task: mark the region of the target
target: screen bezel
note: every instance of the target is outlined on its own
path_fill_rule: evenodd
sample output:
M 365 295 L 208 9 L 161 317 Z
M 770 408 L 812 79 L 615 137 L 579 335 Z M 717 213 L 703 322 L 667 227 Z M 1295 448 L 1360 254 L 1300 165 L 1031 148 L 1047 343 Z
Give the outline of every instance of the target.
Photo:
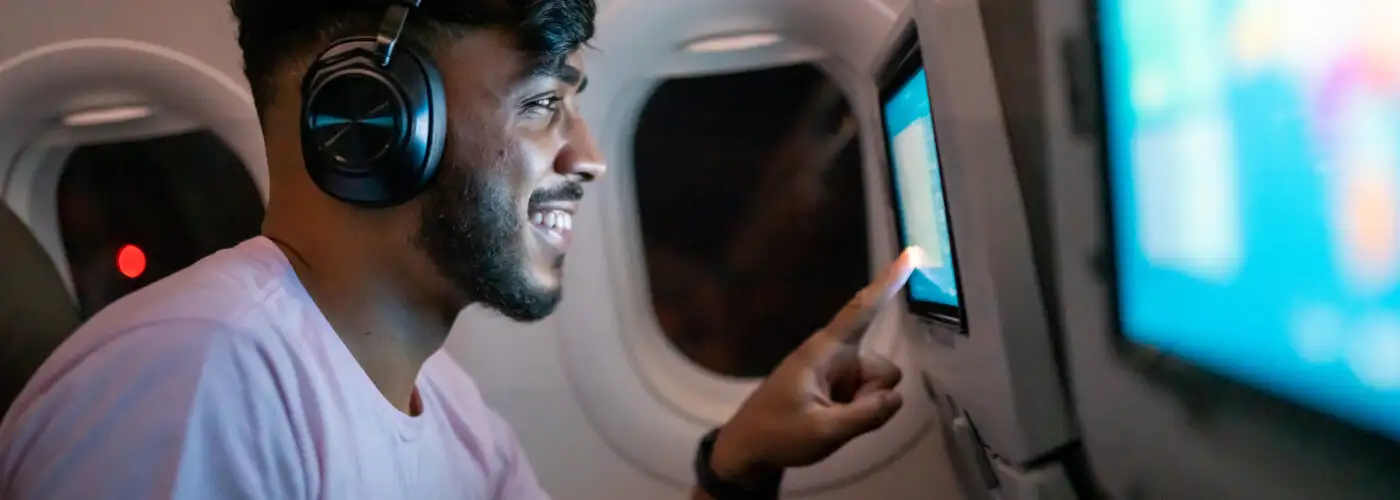
M 1082 0 L 1088 15 L 1087 59 L 1094 87 L 1092 95 L 1094 110 L 1092 116 L 1095 121 L 1093 128 L 1096 138 L 1094 149 L 1097 156 L 1095 178 L 1101 195 L 1098 200 L 1103 225 L 1100 229 L 1105 238 L 1105 251 L 1099 265 L 1109 292 L 1110 334 L 1111 345 L 1118 356 L 1141 367 L 1153 366 L 1155 360 L 1168 359 L 1175 365 L 1174 370 L 1178 376 L 1189 376 L 1197 365 L 1182 357 L 1166 353 L 1149 344 L 1134 341 L 1127 335 L 1123 320 L 1119 266 L 1119 257 L 1117 250 L 1119 218 L 1115 211 L 1109 124 L 1108 95 L 1104 80 L 1106 76 L 1102 18 L 1099 0 Z M 1201 372 L 1231 383 L 1245 385 L 1245 382 L 1207 368 Z
M 889 194 L 888 198 L 895 220 L 895 233 L 902 249 L 910 244 L 904 230 L 897 176 L 895 172 L 893 144 L 889 136 L 888 118 L 885 111 L 885 103 L 902 89 L 909 79 L 924 67 L 917 29 L 912 22 L 900 39 L 897 50 L 893 54 L 879 78 L 878 106 L 881 128 L 879 136 L 885 151 L 885 169 Z M 959 305 L 955 306 L 917 299 L 913 296 L 912 288 L 906 285 L 901 291 L 909 312 L 917 316 L 955 327 L 962 333 L 967 333 L 965 309 L 966 295 L 963 291 L 962 274 L 958 259 L 958 254 L 953 221 L 948 203 L 947 188 L 942 147 L 936 147 L 936 153 L 939 159 L 939 171 L 940 183 L 944 191 L 943 201 L 948 232 L 948 241 L 958 294 Z M 937 126 L 934 122 L 933 131 L 937 145 Z M 930 116 L 934 112 L 930 101 Z
M 1088 96 L 1091 100 L 1092 131 L 1095 138 L 1094 150 L 1098 157 L 1094 179 L 1102 196 L 1097 200 L 1106 246 L 1101 259 L 1095 259 L 1107 288 L 1110 319 L 1109 343 L 1116 356 L 1143 372 L 1184 388 L 1199 389 L 1190 392 L 1201 399 L 1212 393 L 1239 396 L 1240 389 L 1275 406 L 1276 411 L 1298 411 L 1373 437 L 1384 440 L 1392 445 L 1400 445 L 1400 440 L 1361 422 L 1285 391 L 1275 389 L 1229 373 L 1225 370 L 1158 347 L 1149 343 L 1136 341 L 1129 336 L 1123 319 L 1118 250 L 1118 224 L 1120 215 L 1115 212 L 1113 171 L 1107 90 L 1104 81 L 1106 75 L 1103 33 L 1103 21 L 1100 0 L 1083 0 L 1088 17 L 1087 68 L 1092 72 L 1093 90 Z

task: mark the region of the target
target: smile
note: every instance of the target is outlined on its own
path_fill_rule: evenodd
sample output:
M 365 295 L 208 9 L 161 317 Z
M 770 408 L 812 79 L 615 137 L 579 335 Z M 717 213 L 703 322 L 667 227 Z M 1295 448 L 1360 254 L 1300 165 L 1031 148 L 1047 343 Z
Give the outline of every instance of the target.
M 529 221 L 538 234 L 548 243 L 561 252 L 565 250 L 569 244 L 573 222 L 573 216 L 574 208 L 571 203 L 546 203 L 536 207 L 532 207 L 529 213 Z

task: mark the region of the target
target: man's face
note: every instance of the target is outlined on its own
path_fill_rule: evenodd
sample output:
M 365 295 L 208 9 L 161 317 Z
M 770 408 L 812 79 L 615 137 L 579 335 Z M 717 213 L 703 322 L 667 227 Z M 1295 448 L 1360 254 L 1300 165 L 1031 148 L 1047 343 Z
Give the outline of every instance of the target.
M 534 321 L 551 314 L 560 299 L 563 258 L 570 243 L 573 218 L 584 191 L 583 183 L 599 178 L 606 170 L 594 139 L 578 113 L 575 96 L 587 85 L 578 53 L 570 56 L 565 67 L 540 71 L 529 56 L 517 51 L 513 38 L 507 31 L 479 30 L 435 54 L 443 77 L 448 108 L 448 142 L 436 180 L 422 199 L 421 219 L 415 243 L 423 250 L 438 272 L 464 294 L 518 321 Z

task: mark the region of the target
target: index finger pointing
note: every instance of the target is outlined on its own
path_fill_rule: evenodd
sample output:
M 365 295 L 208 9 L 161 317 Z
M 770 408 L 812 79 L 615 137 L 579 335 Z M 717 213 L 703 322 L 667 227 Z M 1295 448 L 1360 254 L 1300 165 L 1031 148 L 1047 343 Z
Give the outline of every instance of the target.
M 924 251 L 916 246 L 911 246 L 904 251 L 877 279 L 858 292 L 855 297 L 842 308 L 824 330 L 825 334 L 849 344 L 858 344 L 883 304 L 902 289 L 914 270 L 924 263 Z

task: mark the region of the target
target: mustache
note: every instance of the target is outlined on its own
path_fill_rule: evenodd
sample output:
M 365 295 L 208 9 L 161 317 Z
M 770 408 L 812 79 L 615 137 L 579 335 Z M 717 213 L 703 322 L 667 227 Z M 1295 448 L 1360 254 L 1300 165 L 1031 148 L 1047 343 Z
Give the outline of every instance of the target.
M 532 193 L 528 201 L 529 205 L 533 207 L 545 203 L 559 201 L 578 201 L 582 199 L 584 195 L 584 186 L 580 183 L 571 181 L 551 188 L 539 190 Z

